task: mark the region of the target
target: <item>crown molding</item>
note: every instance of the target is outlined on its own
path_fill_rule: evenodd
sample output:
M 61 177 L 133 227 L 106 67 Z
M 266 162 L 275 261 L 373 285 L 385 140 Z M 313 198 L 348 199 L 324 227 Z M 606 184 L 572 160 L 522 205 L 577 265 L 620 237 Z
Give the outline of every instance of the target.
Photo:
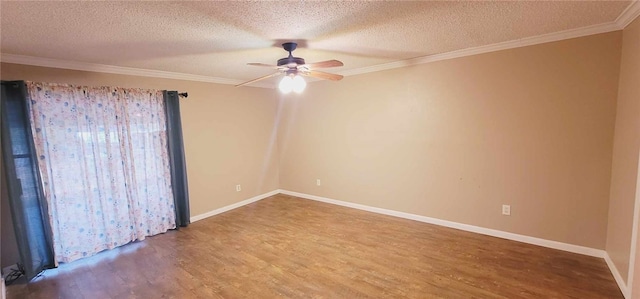
M 510 49 L 552 42 L 569 39 L 604 33 L 615 31 L 622 30 L 640 15 L 640 0 L 633 0 L 614 21 L 606 23 L 577 28 L 530 37 L 487 45 L 459 50 L 443 53 L 424 56 L 360 68 L 343 71 L 339 73 L 344 76 L 349 76 L 374 72 L 410 66 L 444 60 Z
M 212 83 L 234 85 L 243 83 L 245 81 L 224 78 L 190 74 L 155 70 L 126 67 L 71 61 L 21 55 L 4 53 L 0 53 L 0 62 L 55 68 L 84 71 L 106 73 L 124 75 L 138 76 L 159 78 L 181 80 Z M 273 86 L 269 86 L 265 84 L 253 84 L 254 87 L 273 88 Z
M 640 1 L 635 0 L 612 22 L 594 25 L 514 40 L 476 47 L 458 50 L 375 65 L 347 70 L 338 73 L 344 76 L 349 76 L 381 71 L 439 61 L 486 53 L 522 47 L 552 42 L 621 30 L 627 26 L 640 15 Z M 241 80 L 163 71 L 90 63 L 61 60 L 13 54 L 0 53 L 0 62 L 85 71 L 160 78 L 234 85 L 244 83 Z M 270 84 L 258 83 L 250 86 L 266 88 L 276 88 Z
M 621 30 L 619 23 L 613 22 L 562 31 L 514 40 L 476 47 L 464 49 L 438 54 L 424 56 L 393 62 L 355 69 L 345 71 L 340 73 L 345 76 L 348 76 L 398 68 L 445 60 L 510 49 L 540 44 L 569 39 Z
M 640 16 L 640 1 L 636 0 L 634 0 L 618 17 L 615 22 L 615 23 L 619 25 L 620 29 L 624 29 L 626 27 L 632 22 L 639 16 Z

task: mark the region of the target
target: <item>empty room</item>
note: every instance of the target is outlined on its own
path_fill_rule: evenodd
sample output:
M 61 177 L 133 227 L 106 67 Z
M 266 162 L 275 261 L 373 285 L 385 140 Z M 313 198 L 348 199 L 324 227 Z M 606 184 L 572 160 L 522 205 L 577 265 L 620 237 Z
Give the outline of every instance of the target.
M 1 155 L 0 255 L 2 298 L 629 298 L 640 298 L 640 253 L 637 249 L 640 207 L 640 1 L 0 1 Z

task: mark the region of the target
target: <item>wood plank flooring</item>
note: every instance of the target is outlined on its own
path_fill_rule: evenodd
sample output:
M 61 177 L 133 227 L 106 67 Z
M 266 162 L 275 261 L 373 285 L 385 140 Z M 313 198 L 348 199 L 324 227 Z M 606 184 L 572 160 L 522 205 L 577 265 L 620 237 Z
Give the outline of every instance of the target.
M 159 235 L 47 271 L 32 283 L 8 286 L 8 298 L 582 298 L 623 298 L 604 261 L 600 259 L 452 229 L 281 195 L 276 196 L 194 223 L 187 228 Z

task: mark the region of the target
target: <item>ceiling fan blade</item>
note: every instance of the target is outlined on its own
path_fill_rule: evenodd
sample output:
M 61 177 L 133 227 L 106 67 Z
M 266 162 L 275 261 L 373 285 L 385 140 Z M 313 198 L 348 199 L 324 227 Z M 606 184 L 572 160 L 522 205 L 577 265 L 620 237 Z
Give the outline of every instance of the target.
M 275 65 L 271 65 L 262 63 L 247 63 L 248 65 L 264 67 L 277 68 L 279 67 Z
M 261 77 L 245 82 L 237 85 L 234 86 L 237 87 L 238 87 L 250 84 L 261 80 L 265 79 L 281 74 L 281 72 L 277 72 L 275 73 L 274 73 Z
M 335 60 L 329 60 L 325 61 L 306 64 L 304 65 L 310 69 L 321 68 L 326 68 L 343 66 L 344 65 L 341 61 Z
M 342 75 L 328 73 L 319 71 L 314 71 L 312 70 L 301 74 L 308 76 L 327 80 L 338 81 L 344 78 L 343 77 Z

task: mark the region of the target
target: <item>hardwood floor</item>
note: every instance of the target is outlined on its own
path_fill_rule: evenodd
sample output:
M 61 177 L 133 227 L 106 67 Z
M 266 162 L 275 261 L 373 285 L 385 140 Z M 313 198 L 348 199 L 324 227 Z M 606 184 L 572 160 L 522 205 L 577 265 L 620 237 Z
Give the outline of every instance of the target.
M 600 259 L 437 226 L 283 195 L 276 196 L 194 223 L 187 228 L 157 236 L 47 271 L 32 283 L 9 286 L 7 298 L 302 298 L 623 298 L 604 261 Z

